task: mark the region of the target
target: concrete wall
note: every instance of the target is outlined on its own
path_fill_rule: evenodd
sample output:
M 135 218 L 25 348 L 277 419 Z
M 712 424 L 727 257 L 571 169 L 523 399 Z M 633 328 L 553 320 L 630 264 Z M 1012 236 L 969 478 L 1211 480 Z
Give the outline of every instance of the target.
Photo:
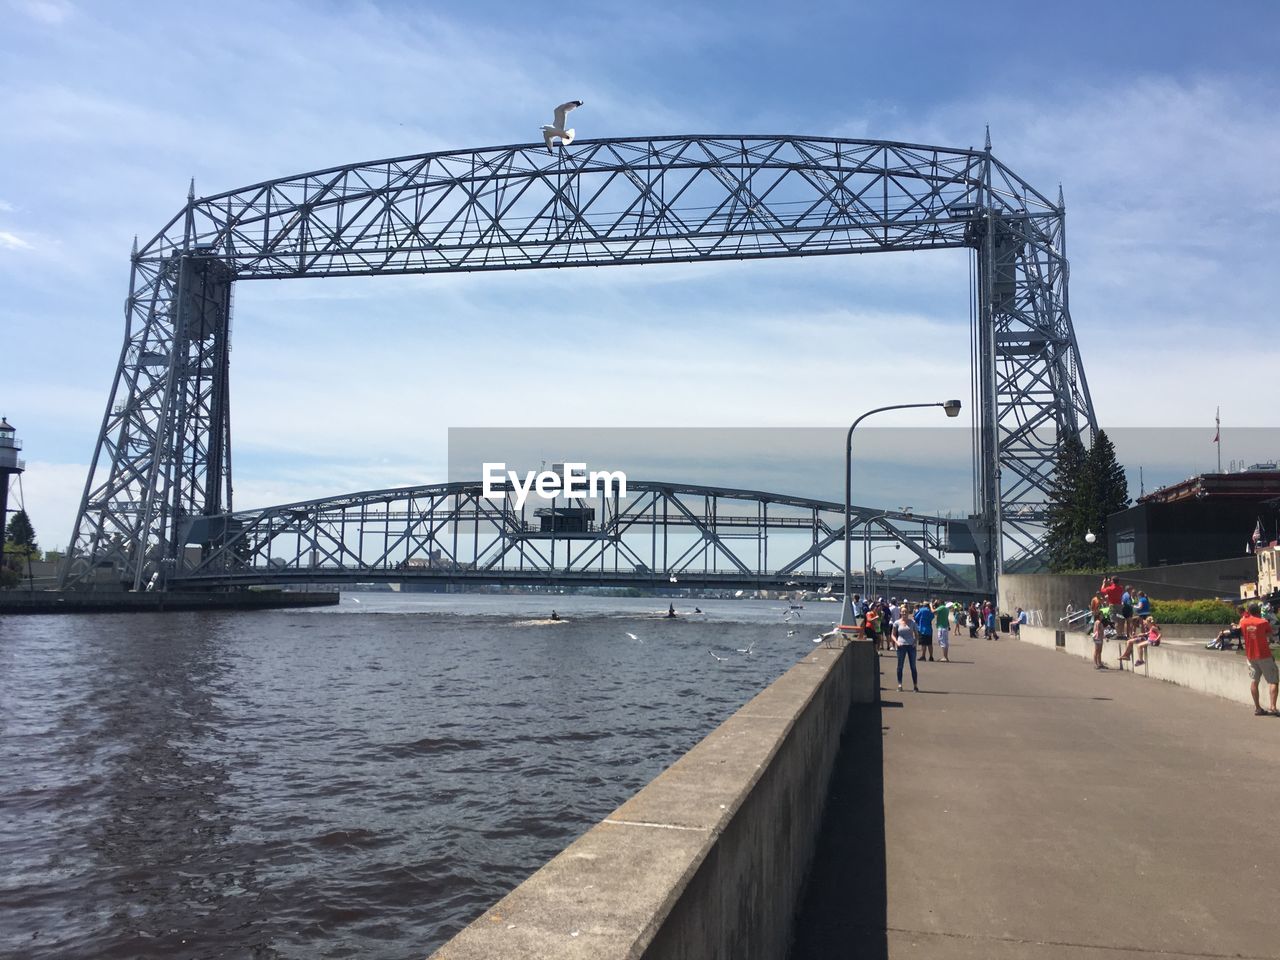
M 1154 599 L 1197 599 L 1217 597 L 1238 598 L 1240 584 L 1256 579 L 1256 560 L 1251 556 L 1233 559 L 1121 571 L 1117 574 L 1125 585 L 1132 585 Z M 1021 605 L 1024 609 L 1041 611 L 1046 625 L 1060 618 L 1068 602 L 1077 608 L 1086 607 L 1101 583 L 1101 574 L 1002 574 L 999 585 L 999 609 L 1008 612 Z
M 1135 669 L 1125 663 L 1124 670 L 1131 670 L 1136 676 L 1166 681 L 1204 693 L 1252 706 L 1246 662 L 1242 655 L 1232 652 L 1205 650 L 1197 643 L 1192 646 L 1172 645 L 1166 642 L 1154 648 L 1148 646 L 1144 665 Z M 1058 649 L 1070 655 L 1092 660 L 1094 646 L 1091 638 L 1082 632 L 1065 633 L 1065 647 L 1055 647 L 1055 633 L 1054 629 L 1024 627 L 1020 633 L 1023 641 L 1051 649 Z M 1118 657 L 1123 648 L 1120 641 L 1110 640 L 1104 644 L 1104 662 L 1112 669 L 1118 668 Z
M 878 701 L 879 665 L 872 645 L 861 641 L 839 648 L 817 648 L 660 775 L 432 955 L 437 960 L 497 960 L 501 958 L 679 958 L 746 960 L 785 957 L 794 915 L 813 854 L 831 774 L 851 704 Z

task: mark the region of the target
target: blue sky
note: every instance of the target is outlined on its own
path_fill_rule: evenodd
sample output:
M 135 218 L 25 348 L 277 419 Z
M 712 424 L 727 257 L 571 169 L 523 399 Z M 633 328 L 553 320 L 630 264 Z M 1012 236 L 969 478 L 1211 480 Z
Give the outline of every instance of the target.
M 584 99 L 573 119 L 581 137 L 687 133 L 797 133 L 978 145 L 989 122 L 996 155 L 1047 194 L 1061 182 L 1067 199 L 1072 310 L 1099 417 L 1107 426 L 1209 426 L 1216 405 L 1229 426 L 1274 426 L 1274 405 L 1258 405 L 1240 374 L 1280 370 L 1276 338 L 1280 134 L 1280 6 L 1270 3 L 983 4 L 980 17 L 953 4 L 526 4 L 157 2 L 0 0 L 0 320 L 6 362 L 0 405 L 27 445 L 26 499 L 45 547 L 66 542 L 119 351 L 132 236 L 153 234 L 183 204 L 190 177 L 201 194 L 356 160 L 532 140 L 558 101 Z M 968 396 L 966 256 L 954 252 L 613 270 L 240 284 L 233 337 L 233 427 L 238 507 L 445 478 L 449 426 L 833 426 L 880 402 Z M 1224 450 L 1224 459 L 1276 457 L 1280 449 Z M 1195 468 L 1211 466 L 1213 446 L 1187 454 Z

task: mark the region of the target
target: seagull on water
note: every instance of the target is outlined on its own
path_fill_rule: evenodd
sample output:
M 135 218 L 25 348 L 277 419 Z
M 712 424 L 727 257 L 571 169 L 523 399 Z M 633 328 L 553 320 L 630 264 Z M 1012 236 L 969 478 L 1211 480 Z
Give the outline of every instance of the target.
M 575 135 L 575 129 L 565 129 L 567 114 L 571 111 L 584 104 L 580 99 L 563 103 L 555 108 L 553 124 L 541 126 L 541 130 L 549 153 L 553 153 L 552 144 L 553 139 L 559 138 L 563 146 L 567 146 L 573 142 Z

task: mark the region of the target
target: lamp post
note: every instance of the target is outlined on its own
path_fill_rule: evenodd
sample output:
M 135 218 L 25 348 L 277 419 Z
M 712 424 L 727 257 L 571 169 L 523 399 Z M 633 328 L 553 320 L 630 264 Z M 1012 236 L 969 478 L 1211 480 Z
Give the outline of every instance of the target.
M 853 432 L 861 421 L 874 414 L 891 410 L 932 407 L 942 407 L 948 417 L 957 417 L 962 406 L 960 400 L 949 400 L 944 402 L 904 404 L 898 404 L 875 408 L 859 416 L 848 429 L 846 440 L 845 474 L 844 573 L 844 598 L 841 617 L 840 630 L 848 636 L 856 627 L 851 598 L 851 536 L 852 516 L 851 457 Z
M 892 549 L 896 551 L 900 549 L 900 544 L 896 543 L 891 545 L 887 544 L 881 544 L 870 548 L 868 552 L 868 558 L 865 565 L 869 570 L 870 580 L 864 583 L 864 588 L 868 596 L 875 591 L 875 577 L 877 572 L 874 566 L 874 554 L 876 550 L 883 550 Z

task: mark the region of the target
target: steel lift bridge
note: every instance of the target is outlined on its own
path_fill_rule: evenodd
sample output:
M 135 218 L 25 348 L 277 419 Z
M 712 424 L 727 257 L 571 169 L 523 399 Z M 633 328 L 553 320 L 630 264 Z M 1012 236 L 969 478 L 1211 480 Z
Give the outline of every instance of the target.
M 1042 551 L 1046 502 L 1060 438 L 1074 433 L 1090 444 L 1096 423 L 1069 312 L 1064 206 L 1039 192 L 992 155 L 989 139 L 980 151 L 880 141 L 790 136 L 674 136 L 577 141 L 550 154 L 541 143 L 429 154 L 336 167 L 200 198 L 194 196 L 156 236 L 132 252 L 125 338 L 62 575 L 63 585 L 196 586 L 302 579 L 465 579 L 489 582 L 626 582 L 784 585 L 805 571 L 811 582 L 828 581 L 840 570 L 841 507 L 768 493 L 644 484 L 635 503 L 606 510 L 583 530 L 520 516 L 477 496 L 480 482 L 380 491 L 242 513 L 233 512 L 228 340 L 234 287 L 239 281 L 747 259 L 953 248 L 970 249 L 974 513 L 961 523 L 898 517 L 859 507 L 855 522 L 900 541 L 953 586 L 961 581 L 936 555 L 943 550 L 975 557 L 979 590 L 991 591 L 1001 570 L 1035 565 Z M 766 548 L 774 536 L 796 548 Z

